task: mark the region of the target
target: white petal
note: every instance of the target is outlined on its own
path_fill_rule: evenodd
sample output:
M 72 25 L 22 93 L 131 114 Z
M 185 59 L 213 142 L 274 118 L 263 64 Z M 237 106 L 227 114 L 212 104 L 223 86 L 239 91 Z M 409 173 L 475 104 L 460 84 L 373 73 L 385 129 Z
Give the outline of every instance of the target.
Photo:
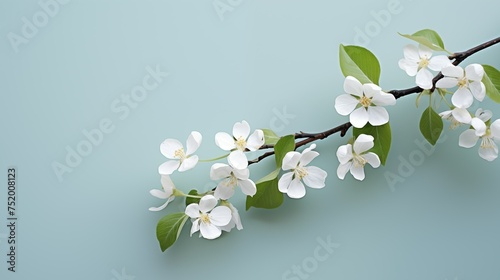
M 450 65 L 451 66 L 444 67 L 441 71 L 444 76 L 449 77 L 454 77 L 458 84 L 458 79 L 460 79 L 464 77 L 464 71 L 460 66 Z M 457 85 L 456 83 L 455 85 Z
M 248 180 L 239 180 L 239 185 L 243 193 L 248 196 L 254 196 L 256 193 L 256 187 L 255 183 L 251 180 L 247 179 Z
M 361 165 L 357 166 L 353 165 L 350 169 L 350 173 L 352 174 L 354 178 L 360 181 L 364 180 L 365 176 L 363 165 L 362 167 Z
M 156 189 L 152 189 L 151 191 L 150 189 L 150 194 L 155 197 L 161 199 L 167 199 L 171 194 L 170 195 L 166 193 L 163 191 Z
M 352 95 L 348 94 L 342 94 L 335 99 L 335 108 L 337 112 L 341 115 L 346 116 L 350 114 L 356 107 L 359 104 L 359 100 L 353 97 Z
M 485 148 L 482 146 L 481 145 L 478 152 L 480 156 L 480 157 L 488 161 L 492 161 L 496 159 L 498 156 L 498 150 L 497 146 L 493 143 L 494 146 L 489 148 Z
M 182 144 L 177 140 L 175 139 L 167 139 L 161 143 L 160 148 L 161 153 L 166 157 L 170 159 L 175 159 L 175 157 L 174 155 L 176 151 L 183 148 Z
M 244 169 L 248 167 L 248 160 L 246 156 L 242 151 L 237 150 L 231 152 L 228 157 L 228 161 L 231 166 L 236 169 Z
M 290 198 L 298 199 L 304 197 L 306 193 L 305 187 L 301 181 L 297 178 L 296 178 L 291 181 L 291 182 L 288 189 L 287 194 Z
M 195 203 L 192 203 L 188 205 L 185 210 L 185 214 L 192 218 L 199 218 L 200 216 L 200 210 L 199 205 Z
M 229 151 L 235 148 L 235 142 L 232 136 L 224 132 L 220 132 L 215 135 L 215 142 L 217 146 L 224 150 Z
M 197 219 L 191 222 L 193 223 L 192 225 L 190 233 L 190 236 L 192 236 L 192 234 L 198 231 L 199 231 L 200 227 L 199 225 L 200 221 L 201 220 Z
M 346 162 L 348 163 L 341 164 L 338 166 L 337 171 L 337 175 L 342 181 L 345 177 L 345 176 L 351 167 L 352 166 L 352 162 Z
M 232 213 L 229 207 L 225 206 L 219 206 L 215 208 L 214 208 L 209 215 L 211 223 L 212 223 L 217 226 L 223 226 L 227 225 L 230 221 L 232 217 Z
M 199 132 L 195 131 L 193 131 L 189 136 L 186 143 L 187 149 L 186 153 L 187 155 L 191 155 L 196 152 L 196 151 L 199 147 L 202 141 L 202 136 Z
M 352 112 L 350 115 L 350 121 L 353 126 L 357 128 L 361 128 L 365 126 L 369 119 L 369 116 L 367 111 L 364 107 L 360 107 Z
M 205 195 L 200 199 L 199 206 L 199 211 L 203 212 L 204 213 L 208 212 L 214 208 L 216 206 L 218 201 L 217 200 L 214 196 L 210 195 Z
M 236 122 L 233 127 L 233 135 L 235 139 L 242 138 L 246 140 L 250 133 L 250 128 L 249 124 L 245 121 L 244 120 L 241 122 Z
M 258 129 L 254 131 L 254 132 L 248 139 L 247 144 L 247 148 L 251 151 L 255 151 L 259 149 L 265 143 L 264 134 L 262 130 Z
M 482 120 L 484 122 L 486 122 L 491 119 L 492 115 L 492 111 L 490 110 L 483 110 L 482 108 L 478 108 L 480 109 L 476 110 L 475 116 Z
M 364 154 L 363 157 L 373 168 L 377 168 L 379 167 L 381 163 L 379 158 L 378 155 L 372 152 L 371 152 Z
M 428 68 L 434 71 L 440 71 L 444 68 L 449 66 L 452 65 L 450 61 L 447 56 L 443 55 L 437 55 L 439 56 L 432 57 L 429 62 Z
M 166 202 L 162 205 L 158 207 L 151 207 L 147 210 L 155 212 L 157 211 L 160 211 L 166 208 L 171 201 L 174 200 L 175 197 L 171 197 L 169 198 L 168 198 Z
M 242 230 L 243 228 L 240 216 L 238 211 L 231 203 L 230 206 L 232 213 L 232 220 L 235 223 L 238 230 Z
M 484 69 L 482 65 L 478 64 L 471 64 L 466 67 L 465 68 L 465 74 L 468 80 L 479 82 L 481 81 L 484 75 Z
M 471 129 L 469 129 L 465 131 L 461 133 L 461 134 L 459 137 L 459 146 L 467 148 L 470 148 L 476 145 L 477 141 L 479 138 L 480 137 L 476 136 L 475 130 Z
M 287 152 L 287 153 L 283 159 L 282 164 L 282 168 L 283 170 L 287 170 L 296 168 L 301 157 L 301 154 L 295 151 L 290 151 L 292 152 Z
M 176 160 L 170 160 L 160 165 L 158 169 L 159 174 L 164 175 L 169 175 L 173 173 L 180 165 L 180 161 Z
M 404 57 L 409 60 L 414 62 L 416 65 L 420 61 L 420 57 L 419 52 L 417 46 L 409 44 L 405 46 L 403 50 L 404 54 Z
M 305 184 L 309 187 L 317 189 L 323 188 L 325 185 L 325 180 L 327 176 L 327 172 L 315 166 L 308 166 L 310 167 L 306 167 L 307 174 L 303 179 Z
M 466 124 L 468 124 L 471 122 L 471 118 L 470 114 L 467 109 L 457 108 L 459 107 L 455 108 L 452 111 L 453 118 L 455 118 L 458 122 Z
M 372 99 L 372 103 L 378 106 L 383 106 L 394 105 L 396 104 L 396 100 L 394 96 L 394 95 L 380 91 L 374 95 Z
M 451 99 L 453 105 L 459 108 L 468 108 L 472 105 L 473 101 L 473 97 L 471 93 L 468 89 L 464 88 L 459 88 L 453 95 Z
M 203 222 L 201 222 L 200 227 L 200 231 L 202 236 L 207 239 L 214 239 L 218 238 L 221 234 L 221 229 L 216 226 L 212 224 L 208 224 Z
M 250 175 L 250 172 L 248 168 L 244 169 L 233 169 L 232 171 L 234 175 L 237 179 L 244 180 L 248 179 Z
M 302 154 L 303 155 L 308 152 L 314 150 L 316 148 L 316 144 L 312 143 L 314 144 L 312 144 L 303 151 Z
M 369 116 L 369 123 L 374 126 L 379 126 L 385 124 L 389 121 L 389 115 L 385 108 L 384 107 L 374 106 L 369 106 L 367 111 Z
M 432 82 L 433 76 L 430 71 L 424 68 L 422 68 L 417 72 L 416 79 L 416 84 L 423 89 L 431 89 L 433 85 Z
M 475 117 L 473 118 L 472 119 L 470 125 L 474 128 L 476 136 L 480 137 L 484 135 L 486 132 L 487 127 L 486 124 L 480 119 Z
M 500 141 L 500 119 L 498 119 L 491 123 L 490 127 L 491 135 L 498 141 Z
M 417 74 L 418 68 L 418 62 L 409 60 L 407 59 L 400 59 L 398 63 L 399 67 L 407 73 L 407 75 L 411 76 L 415 76 Z
M 181 172 L 183 172 L 191 169 L 195 167 L 198 162 L 199 159 L 197 155 L 193 155 L 183 160 L 179 167 L 178 171 Z
M 211 180 L 220 180 L 220 179 L 229 177 L 233 169 L 229 165 L 221 163 L 216 163 L 212 165 L 210 172 L 210 176 Z
M 287 193 L 288 191 L 289 186 L 292 180 L 293 174 L 292 172 L 288 172 L 288 173 L 283 174 L 281 178 L 279 179 L 278 183 L 278 187 L 279 191 L 283 193 Z
M 418 49 L 419 57 L 421 58 L 425 58 L 430 59 L 432 56 L 432 50 L 424 45 L 420 44 L 419 43 Z
M 352 145 L 350 144 L 346 144 L 348 145 L 343 145 L 339 147 L 336 153 L 338 159 L 341 164 L 345 164 L 351 160 L 352 160 L 353 157 L 352 152 Z
M 214 195 L 215 198 L 218 199 L 226 200 L 230 198 L 234 195 L 235 191 L 234 186 L 229 185 L 228 183 L 230 179 L 225 179 L 218 184 L 215 190 Z
M 160 181 L 163 189 L 165 193 L 169 196 L 173 194 L 173 190 L 175 189 L 175 186 L 173 182 L 170 177 L 171 176 L 166 175 L 162 175 Z
M 299 165 L 301 166 L 305 166 L 309 164 L 312 160 L 318 156 L 319 156 L 319 153 L 315 151 L 308 151 L 304 153 L 302 153 L 302 154 Z
M 439 88 L 452 88 L 458 85 L 458 81 L 457 78 L 449 77 L 444 77 L 436 82 L 436 87 Z
M 360 134 L 356 139 L 354 143 L 353 148 L 355 154 L 359 155 L 371 149 L 374 145 L 374 137 L 370 135 L 364 134 Z
M 363 92 L 362 85 L 356 78 L 351 76 L 347 76 L 344 81 L 344 91 L 347 93 L 361 97 L 363 96 Z
M 478 81 L 478 82 L 475 81 L 469 84 L 469 88 L 474 97 L 480 102 L 484 100 L 486 92 L 485 87 L 485 86 L 482 82 Z
M 381 88 L 380 87 L 376 85 L 371 83 L 366 83 L 368 84 L 363 84 L 363 91 L 365 96 L 371 99 L 374 95 L 379 93 L 381 90 Z
M 452 110 L 447 110 L 449 111 L 446 111 L 439 113 L 439 116 L 444 119 L 447 119 L 451 117 L 452 115 Z

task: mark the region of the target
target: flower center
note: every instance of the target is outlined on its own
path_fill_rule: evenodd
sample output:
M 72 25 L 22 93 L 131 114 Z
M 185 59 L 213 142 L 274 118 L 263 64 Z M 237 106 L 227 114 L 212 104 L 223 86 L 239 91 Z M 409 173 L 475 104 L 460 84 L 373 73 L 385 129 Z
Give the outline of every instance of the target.
M 494 142 L 492 137 L 491 136 L 491 132 L 489 128 L 488 128 L 484 136 L 482 136 L 482 139 L 480 147 L 486 149 L 494 149 L 495 145 L 496 146 Z
M 234 173 L 231 172 L 230 176 L 225 180 L 224 185 L 227 187 L 235 187 L 237 184 L 238 180 L 234 174 Z
M 174 157 L 180 159 L 182 162 L 186 157 L 186 155 L 183 148 L 181 148 L 177 150 L 174 153 Z
M 359 102 L 362 106 L 366 108 L 370 106 L 371 104 L 371 99 L 363 95 L 360 99 Z
M 429 59 L 425 56 L 423 57 L 422 57 L 419 63 L 418 67 L 419 69 L 426 68 L 429 64 Z
M 299 178 L 299 180 L 302 180 L 304 177 L 308 175 L 308 174 L 307 170 L 303 167 L 298 167 L 294 169 L 294 173 L 297 178 Z
M 463 87 L 467 87 L 467 81 L 466 77 L 464 77 L 458 80 L 458 87 L 463 88 Z
M 245 139 L 244 138 L 240 136 L 235 142 L 235 144 L 238 150 L 243 151 L 246 149 L 247 143 Z
M 204 213 L 203 212 L 200 216 L 201 223 L 202 222 L 206 224 L 210 224 L 211 223 L 208 214 Z
M 364 167 L 364 166 L 367 162 L 367 160 L 363 157 L 361 155 L 353 154 L 353 165 L 356 167 Z

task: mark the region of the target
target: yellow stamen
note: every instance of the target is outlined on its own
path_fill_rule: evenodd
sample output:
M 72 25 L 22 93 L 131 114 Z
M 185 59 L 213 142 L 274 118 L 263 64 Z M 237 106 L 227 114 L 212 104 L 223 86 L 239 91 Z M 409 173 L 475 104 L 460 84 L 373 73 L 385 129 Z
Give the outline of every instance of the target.
M 359 102 L 363 107 L 368 108 L 371 104 L 371 99 L 363 95 L 360 99 Z

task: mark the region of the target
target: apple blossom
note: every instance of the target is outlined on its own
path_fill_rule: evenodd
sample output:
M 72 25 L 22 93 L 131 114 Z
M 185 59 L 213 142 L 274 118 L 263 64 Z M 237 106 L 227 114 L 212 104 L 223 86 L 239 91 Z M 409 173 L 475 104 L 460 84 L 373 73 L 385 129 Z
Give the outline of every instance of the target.
M 465 70 L 458 66 L 451 65 L 442 69 L 442 73 L 445 77 L 436 82 L 436 87 L 441 88 L 452 88 L 458 86 L 458 88 L 453 95 L 451 100 L 453 105 L 459 108 L 469 108 L 472 104 L 475 97 L 479 102 L 484 99 L 486 91 L 485 90 L 485 85 L 481 82 L 484 75 L 484 68 L 479 64 L 471 64 L 464 68 Z
M 498 149 L 496 142 L 500 142 L 500 119 L 496 120 L 488 126 L 485 122 L 488 122 L 491 117 L 491 112 L 485 111 L 484 113 L 480 108 L 481 112 L 476 112 L 479 117 L 472 118 L 471 123 L 472 128 L 465 131 L 459 136 L 459 146 L 463 147 L 468 148 L 475 146 L 478 140 L 481 139 L 481 142 L 478 153 L 479 153 L 480 157 L 488 161 L 492 161 L 498 157 Z
M 249 179 L 249 172 L 248 168 L 242 169 L 236 169 L 229 165 L 221 163 L 216 163 L 211 167 L 210 174 L 210 178 L 213 180 L 221 180 L 218 184 L 215 190 L 214 195 L 217 199 L 221 199 L 225 200 L 228 199 L 234 195 L 235 188 L 239 186 L 244 194 L 251 196 L 256 195 L 256 186 L 254 182 Z
M 364 167 L 368 162 L 372 167 L 376 168 L 380 166 L 380 160 L 377 154 L 370 152 L 366 152 L 374 146 L 374 137 L 370 135 L 360 134 L 355 140 L 353 145 L 349 144 L 345 145 L 339 147 L 336 154 L 340 163 L 337 172 L 338 177 L 343 180 L 348 171 L 352 174 L 354 178 L 361 181 L 365 179 Z
M 166 139 L 160 146 L 161 153 L 170 160 L 166 162 L 159 166 L 158 170 L 160 174 L 164 175 L 168 175 L 172 174 L 176 170 L 182 172 L 193 168 L 197 164 L 198 160 L 198 156 L 193 154 L 199 147 L 201 143 L 202 139 L 202 135 L 197 131 L 193 131 L 189 136 L 186 142 L 187 151 L 184 150 L 184 146 L 176 139 Z
M 150 194 L 158 198 L 162 199 L 166 199 L 165 203 L 159 207 L 151 207 L 150 206 L 149 211 L 160 211 L 167 207 L 167 206 L 170 202 L 174 200 L 177 190 L 171 179 L 168 175 L 161 175 L 161 182 L 163 190 L 154 189 L 150 190 Z
M 216 206 L 218 201 L 213 195 L 205 195 L 200 200 L 199 204 L 195 203 L 192 203 L 187 206 L 185 210 L 185 214 L 192 218 L 191 237 L 194 232 L 200 231 L 200 236 L 201 236 L 207 239 L 213 239 L 218 238 L 221 234 L 221 227 L 228 225 L 232 218 L 232 213 L 230 208 L 226 206 Z

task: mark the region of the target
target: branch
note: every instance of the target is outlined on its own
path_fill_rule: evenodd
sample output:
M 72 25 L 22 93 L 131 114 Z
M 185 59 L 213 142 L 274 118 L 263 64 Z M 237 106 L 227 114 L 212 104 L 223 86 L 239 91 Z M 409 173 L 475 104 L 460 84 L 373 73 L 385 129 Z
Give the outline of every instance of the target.
M 341 137 L 343 138 L 352 125 L 349 121 L 340 125 L 325 131 L 317 133 L 306 133 L 302 132 L 294 134 L 296 140 L 297 139 L 307 138 L 301 141 L 300 141 L 295 144 L 295 149 L 317 140 L 321 140 L 339 132 Z M 490 47 L 500 42 L 500 36 L 494 39 L 481 44 L 468 50 L 451 54 L 448 58 L 451 60 L 453 65 L 457 66 L 467 58 L 474 54 Z M 423 92 L 422 88 L 415 86 L 415 87 L 399 90 L 391 90 L 387 92 L 394 95 L 396 99 L 412 94 Z M 249 165 L 257 163 L 266 158 L 275 154 L 274 150 L 265 153 L 255 159 L 248 161 Z M 440 71 L 432 80 L 434 86 L 431 90 L 432 93 L 435 89 L 435 85 L 437 81 L 444 77 L 443 76 Z M 265 145 L 260 148 L 265 149 L 273 148 L 275 146 L 269 145 Z

